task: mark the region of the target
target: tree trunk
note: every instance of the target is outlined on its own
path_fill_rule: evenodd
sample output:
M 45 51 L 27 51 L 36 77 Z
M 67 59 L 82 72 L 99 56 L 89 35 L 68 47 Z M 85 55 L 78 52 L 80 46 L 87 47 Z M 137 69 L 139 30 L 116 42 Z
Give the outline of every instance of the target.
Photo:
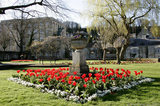
M 145 53 L 147 59 L 148 57 L 148 46 L 149 45 L 145 46 L 146 52 Z
M 120 64 L 121 62 L 121 58 L 120 54 L 121 48 L 119 47 L 120 48 L 116 48 L 116 52 L 117 64 Z
M 126 50 L 128 46 L 129 45 L 123 45 L 125 46 L 121 47 L 120 54 L 121 60 L 124 60 L 124 55 L 125 57 Z
M 4 49 L 3 52 L 3 60 L 4 62 L 5 53 L 5 49 L 3 48 Z
M 103 49 L 103 60 L 106 64 L 106 49 Z

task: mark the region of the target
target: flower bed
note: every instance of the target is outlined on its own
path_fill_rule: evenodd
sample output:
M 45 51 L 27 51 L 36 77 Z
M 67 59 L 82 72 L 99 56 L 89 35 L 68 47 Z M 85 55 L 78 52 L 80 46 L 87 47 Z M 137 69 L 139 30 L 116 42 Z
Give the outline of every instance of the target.
M 122 65 L 129 64 L 137 64 L 150 63 L 156 63 L 156 61 L 143 60 L 141 61 L 122 61 L 121 63 Z M 88 65 L 93 65 L 106 64 L 117 64 L 117 62 L 113 61 L 106 61 L 106 63 L 103 61 L 99 61 L 101 62 L 87 62 Z
M 32 60 L 12 60 L 10 61 L 17 62 L 23 62 L 34 61 Z
M 64 68 L 54 69 L 56 68 L 51 69 L 39 70 L 41 69 L 33 70 L 30 69 L 26 70 L 17 70 L 17 74 L 12 76 L 14 77 L 9 79 L 11 80 L 20 83 L 26 86 L 29 86 L 41 89 L 42 92 L 47 92 L 52 94 L 56 94 L 59 97 L 66 98 L 66 100 L 71 100 L 82 103 L 92 100 L 96 99 L 98 97 L 102 97 L 106 95 L 107 94 L 122 90 L 123 89 L 128 89 L 139 84 L 143 82 L 148 82 L 153 81 L 153 80 L 149 78 L 145 78 L 141 76 L 143 72 L 144 71 L 134 71 L 134 75 L 131 75 L 131 71 L 122 69 L 118 69 L 114 70 L 115 69 L 99 68 L 95 68 L 93 67 L 89 69 L 94 73 L 89 73 L 88 75 L 84 74 L 81 76 L 76 76 L 77 72 L 73 72 L 74 76 L 69 76 L 69 71 L 68 73 L 69 68 Z

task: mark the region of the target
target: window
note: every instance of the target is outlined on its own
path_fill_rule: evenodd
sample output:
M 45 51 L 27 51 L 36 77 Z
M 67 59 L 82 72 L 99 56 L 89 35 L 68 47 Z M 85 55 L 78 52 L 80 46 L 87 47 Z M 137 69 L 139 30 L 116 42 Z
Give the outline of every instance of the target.
M 156 53 L 160 53 L 160 48 L 156 48 Z
M 149 37 L 149 35 L 146 35 L 147 40 Z

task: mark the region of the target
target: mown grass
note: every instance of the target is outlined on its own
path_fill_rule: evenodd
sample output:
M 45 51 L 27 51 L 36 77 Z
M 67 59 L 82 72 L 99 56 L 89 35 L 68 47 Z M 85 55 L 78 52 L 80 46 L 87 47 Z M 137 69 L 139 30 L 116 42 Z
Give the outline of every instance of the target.
M 138 86 L 128 90 L 120 91 L 122 92 L 117 92 L 113 94 L 108 95 L 104 96 L 106 97 L 100 98 L 96 101 L 91 101 L 84 104 L 83 105 L 88 106 L 88 105 L 115 106 L 117 105 L 122 106 L 159 106 L 160 104 L 160 63 L 153 63 L 149 64 L 139 64 L 119 65 L 91 65 L 90 67 L 94 66 L 95 67 L 104 67 L 117 69 L 115 68 L 121 68 L 128 69 L 132 71 L 136 70 L 138 71 L 142 70 L 144 71 L 143 75 L 146 77 L 150 77 L 155 79 L 155 82 L 142 84 Z M 13 75 L 11 74 L 15 74 L 17 69 L 12 69 L 14 70 L 0 70 L 0 106 L 50 106 L 63 106 L 82 105 L 71 101 L 66 101 L 65 99 L 61 99 L 53 95 L 45 93 L 41 93 L 40 90 L 28 87 L 23 86 L 19 84 L 6 80 Z M 33 68 L 36 69 L 38 68 Z

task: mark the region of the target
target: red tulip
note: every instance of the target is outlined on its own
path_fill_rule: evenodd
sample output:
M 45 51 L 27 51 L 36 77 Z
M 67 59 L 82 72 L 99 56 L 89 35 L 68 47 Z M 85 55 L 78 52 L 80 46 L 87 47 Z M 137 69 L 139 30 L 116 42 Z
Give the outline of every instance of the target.
M 102 76 L 102 79 L 106 79 L 106 76 Z
M 63 80 L 62 78 L 61 82 L 65 82 L 64 78 Z
M 54 77 L 54 75 L 51 75 L 51 79 L 55 78 Z
M 68 77 L 67 76 L 67 74 L 65 74 L 61 77 L 64 78 Z
M 72 85 L 75 86 L 76 86 L 76 82 L 74 80 Z
M 70 73 L 68 72 L 64 73 L 68 75 Z
M 69 68 L 67 68 L 67 71 L 69 71 Z
M 36 77 L 40 76 L 38 75 L 40 74 L 36 74 Z
M 76 81 L 77 80 L 81 78 L 79 76 L 75 76 Z
M 20 70 L 17 70 L 17 73 L 20 73 Z
M 68 84 L 72 84 L 72 81 L 68 81 Z
M 123 69 L 120 70 L 123 72 L 125 72 L 125 70 Z
M 140 71 L 140 73 L 143 73 L 143 71 Z
M 138 75 L 137 71 L 134 71 L 136 76 Z
M 89 79 L 90 78 L 85 78 L 84 80 L 86 83 Z
M 95 68 L 95 70 L 98 70 L 98 68 Z
M 51 78 L 49 77 L 46 79 L 49 81 L 51 81 Z
M 84 79 L 86 76 L 86 74 L 83 74 L 81 77 Z
M 43 80 L 44 79 L 39 79 L 39 82 L 42 82 Z
M 111 80 L 115 80 L 115 78 L 111 78 Z
M 126 73 L 125 75 L 124 73 L 124 77 L 127 77 Z
M 96 81 L 94 80 L 91 81 L 95 84 L 96 84 Z
M 59 75 L 62 76 L 63 74 L 63 72 L 59 72 Z
M 88 86 L 85 84 L 82 86 L 85 88 Z
M 34 73 L 30 73 L 29 75 L 30 77 L 36 75 Z
M 105 71 L 102 71 L 103 76 L 105 73 Z
M 102 82 L 105 83 L 107 81 L 104 79 L 102 79 Z
M 58 77 L 55 77 L 55 78 L 58 82 L 60 79 L 59 75 Z
M 96 80 L 99 81 L 99 77 L 96 77 Z
M 100 71 L 104 71 L 103 70 L 102 66 L 101 68 L 99 68 Z
M 101 74 L 97 73 L 95 74 L 93 75 L 100 78 L 101 76 Z
M 109 74 L 109 69 L 107 69 L 107 73 Z
M 120 79 L 122 79 L 122 75 L 119 75 Z
M 92 77 L 92 73 L 87 74 L 90 76 L 88 77 Z
M 116 72 L 120 71 L 118 70 L 120 69 L 116 69 Z
M 71 75 L 68 80 L 71 81 L 73 80 L 73 76 Z
M 131 71 L 127 70 L 128 74 L 131 74 Z
M 75 75 L 78 73 L 76 71 L 72 73 Z

